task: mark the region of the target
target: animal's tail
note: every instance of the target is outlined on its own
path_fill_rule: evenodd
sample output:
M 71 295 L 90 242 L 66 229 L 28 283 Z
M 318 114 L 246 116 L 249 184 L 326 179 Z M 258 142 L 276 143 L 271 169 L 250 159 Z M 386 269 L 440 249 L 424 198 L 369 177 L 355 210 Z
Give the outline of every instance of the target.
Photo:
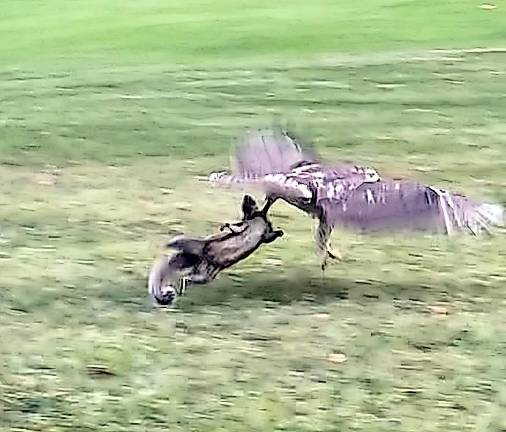
M 174 301 L 181 279 L 188 270 L 199 262 L 204 251 L 205 241 L 181 235 L 175 237 L 166 243 L 166 247 L 176 249 L 178 252 L 170 258 L 166 256 L 155 262 L 150 272 L 148 282 L 148 290 L 154 300 L 161 305 L 166 305 L 170 304 Z
M 165 282 L 170 278 L 173 269 L 170 263 L 169 257 L 164 257 L 156 261 L 151 270 L 149 275 L 148 286 L 149 292 L 153 299 L 160 305 L 168 305 L 172 303 L 175 297 L 175 288 Z

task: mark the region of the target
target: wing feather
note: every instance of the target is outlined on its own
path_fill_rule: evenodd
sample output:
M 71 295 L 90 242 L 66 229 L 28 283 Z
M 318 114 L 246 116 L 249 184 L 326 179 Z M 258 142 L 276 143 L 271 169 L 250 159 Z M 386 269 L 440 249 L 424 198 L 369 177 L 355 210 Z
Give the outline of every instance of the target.
M 230 186 L 249 191 L 252 187 L 256 187 L 268 195 L 273 195 L 285 198 L 300 199 L 312 199 L 312 194 L 311 189 L 305 183 L 300 182 L 288 175 L 284 174 L 269 174 L 257 177 L 236 176 L 225 172 L 219 173 L 212 173 L 208 180 L 212 183 L 221 186 Z
M 240 142 L 235 147 L 232 159 L 233 174 L 238 176 L 253 177 L 276 173 L 286 173 L 294 166 L 305 163 L 316 162 L 317 158 L 314 152 L 302 148 L 294 136 L 280 129 L 275 130 L 267 129 L 252 131 L 248 132 Z
M 306 144 L 302 147 L 299 143 L 299 139 L 291 132 L 280 129 L 263 129 L 248 132 L 236 146 L 231 156 L 232 172 L 214 172 L 209 177 L 209 181 L 215 185 L 228 186 L 248 190 L 253 186 L 261 190 L 266 194 L 288 199 L 311 198 L 311 189 L 315 188 L 320 196 L 322 192 L 329 193 L 334 197 L 341 193 L 347 176 L 351 179 L 359 176 L 357 172 L 358 167 L 350 164 L 343 164 L 332 167 L 323 166 L 318 160 L 316 153 L 310 145 Z
M 501 206 L 493 204 L 482 204 L 474 202 L 461 195 L 453 194 L 437 188 L 420 184 L 412 181 L 400 180 L 385 180 L 377 183 L 364 184 L 357 188 L 344 203 L 336 203 L 329 199 L 320 201 L 320 207 L 328 223 L 366 232 L 385 231 L 417 231 L 448 234 L 458 231 L 466 231 L 476 234 L 489 230 L 491 226 L 501 226 L 503 222 L 503 210 Z

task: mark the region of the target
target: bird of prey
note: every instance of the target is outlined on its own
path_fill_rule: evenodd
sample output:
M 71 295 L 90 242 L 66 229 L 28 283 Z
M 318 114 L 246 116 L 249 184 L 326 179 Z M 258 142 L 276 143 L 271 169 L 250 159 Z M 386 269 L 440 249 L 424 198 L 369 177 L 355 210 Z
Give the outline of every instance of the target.
M 280 198 L 319 220 L 316 236 L 316 252 L 322 259 L 322 271 L 326 265 L 329 258 L 340 259 L 340 254 L 331 250 L 329 240 L 334 227 L 339 226 L 362 232 L 387 231 L 423 231 L 450 235 L 458 231 L 467 231 L 475 235 L 489 230 L 491 226 L 503 224 L 503 209 L 500 205 L 474 202 L 464 196 L 409 180 L 383 179 L 374 168 L 363 166 L 323 163 L 312 149 L 301 147 L 294 135 L 287 131 L 266 129 L 250 132 L 236 145 L 231 160 L 232 172 L 214 172 L 207 178 L 215 185 L 240 187 L 257 186 L 266 194 L 265 210 Z

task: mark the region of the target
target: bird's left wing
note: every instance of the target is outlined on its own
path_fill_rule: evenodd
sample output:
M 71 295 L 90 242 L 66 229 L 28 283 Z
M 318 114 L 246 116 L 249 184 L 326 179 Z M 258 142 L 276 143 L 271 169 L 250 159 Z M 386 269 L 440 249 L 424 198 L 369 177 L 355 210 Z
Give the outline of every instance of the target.
M 375 183 L 363 184 L 356 189 L 345 201 L 337 203 L 331 199 L 323 199 L 319 202 L 328 223 L 334 226 L 341 226 L 366 232 L 383 231 L 412 231 L 435 232 L 450 234 L 459 231 L 466 231 L 474 234 L 478 234 L 483 231 L 489 231 L 492 226 L 500 226 L 504 223 L 502 206 L 496 204 L 478 203 L 458 194 L 451 193 L 438 188 L 424 185 L 412 181 L 402 180 L 385 180 Z

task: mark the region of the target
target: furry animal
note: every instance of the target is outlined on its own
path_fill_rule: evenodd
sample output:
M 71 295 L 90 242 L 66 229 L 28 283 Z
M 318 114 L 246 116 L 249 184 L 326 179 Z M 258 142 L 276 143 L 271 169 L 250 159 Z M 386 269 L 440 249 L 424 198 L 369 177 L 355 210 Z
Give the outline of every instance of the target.
M 205 284 L 215 279 L 219 273 L 251 255 L 255 251 L 263 244 L 267 244 L 272 242 L 283 235 L 283 231 L 274 229 L 268 218 L 266 210 L 259 210 L 256 201 L 249 195 L 244 195 L 242 205 L 242 220 L 231 224 L 227 223 L 220 227 L 220 232 L 202 239 L 190 237 L 183 235 L 171 239 L 165 246 L 177 250 L 173 256 L 160 259 L 154 264 L 149 275 L 148 288 L 153 299 L 160 305 L 168 305 L 173 303 L 177 295 L 182 295 L 187 287 L 191 284 Z

